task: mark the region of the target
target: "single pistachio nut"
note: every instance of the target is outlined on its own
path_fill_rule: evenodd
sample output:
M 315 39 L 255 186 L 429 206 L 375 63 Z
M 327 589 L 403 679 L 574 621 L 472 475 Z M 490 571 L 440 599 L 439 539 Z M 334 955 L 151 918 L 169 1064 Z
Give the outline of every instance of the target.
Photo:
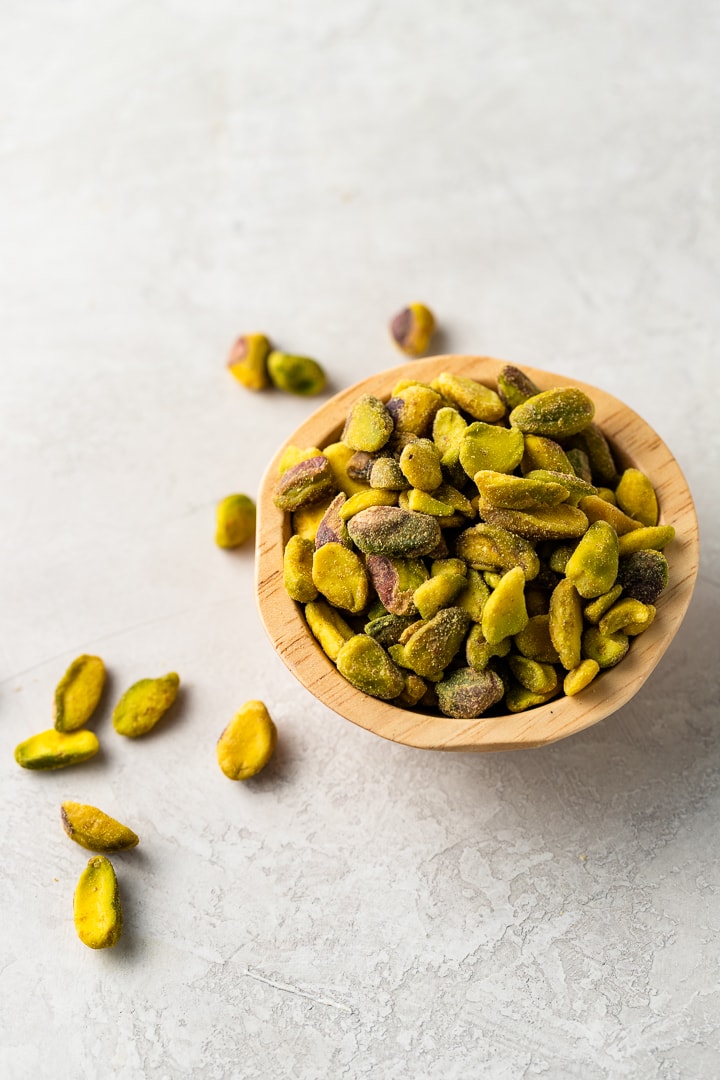
M 347 417 L 341 438 L 354 451 L 376 452 L 384 447 L 393 431 L 394 427 L 393 419 L 382 401 L 370 394 L 363 394 L 354 402 Z
M 624 633 L 619 631 L 611 634 L 603 635 L 598 626 L 590 626 L 583 631 L 582 638 L 582 658 L 595 660 L 601 669 L 612 667 L 621 661 L 627 653 L 629 646 L 629 637 Z
M 318 548 L 329 542 L 339 543 L 347 547 L 351 547 L 351 543 L 347 529 L 346 523 L 342 516 L 342 511 L 346 502 L 346 497 L 343 492 L 339 492 L 328 506 L 317 527 L 314 540 L 314 546 Z
M 524 439 L 522 433 L 517 429 L 499 427 L 492 424 L 478 421 L 469 425 L 463 435 L 459 450 L 459 462 L 468 477 L 474 478 L 477 473 L 484 470 L 490 470 L 503 473 L 512 473 L 521 461 L 524 450 Z
M 577 505 L 585 513 L 591 524 L 601 519 L 611 525 L 619 537 L 642 527 L 640 522 L 629 517 L 618 507 L 614 505 L 606 499 L 597 494 L 582 497 Z
M 285 548 L 283 563 L 283 577 L 285 590 L 292 599 L 301 603 L 306 603 L 316 599 L 318 592 L 312 577 L 313 558 L 315 549 L 313 542 L 293 534 Z
M 420 357 L 428 351 L 430 341 L 435 329 L 435 318 L 431 310 L 424 304 L 417 302 L 413 302 L 396 314 L 390 322 L 390 331 L 393 341 L 402 352 L 413 358 Z
M 440 609 L 452 606 L 467 583 L 465 575 L 448 573 L 432 577 L 416 589 L 413 598 L 416 607 L 422 618 L 429 621 Z
M 53 728 L 26 739 L 15 748 L 14 756 L 17 763 L 23 768 L 37 770 L 54 770 L 81 763 L 95 756 L 99 750 L 99 742 L 94 732 L 84 729 L 68 732 L 60 732 Z
M 584 513 L 576 507 L 563 503 L 553 506 L 542 506 L 530 511 L 502 509 L 490 506 L 481 498 L 478 505 L 481 516 L 489 523 L 506 529 L 526 539 L 532 540 L 555 539 L 568 539 L 581 537 L 587 530 L 589 522 Z
M 576 387 L 549 389 L 533 396 L 512 410 L 509 419 L 511 425 L 526 433 L 555 438 L 573 435 L 582 430 L 593 420 L 595 409 L 593 402 L 583 391 Z
M 342 647 L 337 658 L 337 666 L 339 673 L 358 689 L 371 696 L 385 700 L 390 700 L 399 696 L 405 688 L 404 676 L 381 645 L 374 639 L 364 634 L 358 634 L 348 640 Z
M 61 805 L 61 819 L 63 827 L 68 836 L 81 846 L 95 852 L 114 852 L 131 848 L 139 844 L 139 838 L 133 830 L 119 822 L 96 807 L 70 800 L 64 800 Z
M 622 474 L 615 490 L 618 505 L 626 514 L 646 527 L 656 526 L 658 521 L 658 502 L 654 488 L 647 476 L 636 468 L 628 468 Z
M 661 550 L 675 538 L 675 528 L 671 525 L 660 525 L 652 527 L 642 527 L 619 537 L 619 556 L 624 558 L 636 552 L 649 549 Z
M 471 667 L 466 667 L 457 670 L 437 684 L 436 691 L 441 711 L 448 716 L 461 719 L 473 719 L 479 717 L 502 698 L 504 693 L 504 684 L 495 672 L 490 670 L 478 671 Z
M 568 696 L 574 696 L 589 685 L 600 671 L 600 667 L 596 660 L 589 659 L 585 659 L 575 668 L 568 672 L 565 676 L 563 683 L 563 687 L 564 693 Z
M 623 591 L 622 585 L 618 584 L 613 585 L 607 592 L 599 596 L 584 607 L 583 614 L 586 622 L 594 625 L 598 624 L 603 616 L 613 605 L 620 596 Z
M 560 686 L 559 682 L 556 690 L 543 694 L 534 692 L 522 686 L 512 679 L 505 692 L 505 703 L 509 713 L 518 713 L 544 704 L 551 700 L 559 692 Z
M 456 465 L 459 469 L 459 453 L 463 437 L 468 426 L 466 421 L 455 408 L 444 406 L 438 410 L 433 420 L 432 435 L 433 440 L 441 456 L 441 463 L 444 468 L 453 469 Z
M 417 616 L 417 611 L 414 602 L 415 591 L 428 579 L 428 572 L 423 560 L 379 555 L 368 555 L 366 559 L 366 568 L 378 596 L 387 612 L 401 616 L 410 615 Z
M 404 647 L 407 664 L 421 677 L 432 678 L 445 669 L 459 650 L 465 638 L 470 621 L 469 617 L 465 611 L 456 607 L 449 607 L 442 609 L 415 632 Z
M 330 461 L 323 453 L 316 457 L 302 461 L 285 472 L 276 484 L 273 500 L 276 507 L 282 510 L 293 511 L 304 505 L 317 502 L 335 494 L 338 488 Z
M 77 935 L 83 944 L 93 949 L 100 949 L 115 946 L 120 938 L 123 922 L 122 907 L 117 879 L 111 861 L 102 855 L 97 855 L 90 859 L 79 880 L 74 895 L 74 923 Z
M 322 452 L 330 463 L 336 490 L 342 491 L 348 498 L 361 491 L 367 490 L 368 483 L 360 480 L 357 476 L 350 474 L 350 463 L 356 453 L 343 442 L 336 442 L 324 447 Z
M 217 760 L 221 770 L 231 780 L 242 781 L 257 775 L 270 761 L 277 743 L 277 729 L 264 703 L 260 700 L 252 699 L 245 703 L 235 715 L 219 737 L 216 747 Z
M 517 566 L 503 574 L 502 580 L 491 593 L 484 607 L 482 619 L 482 632 L 489 644 L 496 644 L 505 638 L 515 635 L 525 628 L 529 619 L 526 608 L 524 595 L 525 577 L 522 567 Z
M 431 386 L 453 405 L 471 416 L 474 420 L 492 423 L 505 417 L 506 407 L 496 392 L 476 380 L 463 376 L 457 376 L 444 371 L 432 382 Z
M 382 489 L 388 491 L 404 491 L 410 486 L 402 471 L 398 462 L 392 457 L 380 457 L 373 462 L 369 480 L 371 488 Z
M 656 610 L 653 605 L 645 604 L 638 600 L 626 597 L 617 601 L 613 606 L 600 620 L 598 626 L 601 634 L 606 635 L 612 634 L 620 630 L 629 636 L 634 636 L 641 633 L 651 625 L 654 619 Z
M 428 439 L 418 439 L 417 441 L 405 447 L 401 454 L 399 462 L 402 473 L 412 487 L 428 492 L 434 491 L 443 481 L 439 452 L 433 442 Z
M 343 644 L 352 637 L 355 633 L 336 610 L 323 600 L 317 600 L 307 604 L 305 608 L 305 616 L 311 631 L 323 650 L 334 663 Z
M 594 486 L 578 476 L 574 471 L 568 472 L 559 472 L 547 469 L 534 469 L 525 474 L 525 479 L 539 480 L 549 483 L 558 483 L 569 490 L 568 503 L 576 507 L 585 496 L 595 495 L 597 490 Z
M 374 506 L 393 506 L 398 504 L 398 492 L 369 488 L 350 497 L 340 509 L 339 514 L 342 520 L 346 522 L 360 512 Z
M 443 398 L 429 386 L 417 383 L 394 388 L 392 396 L 387 403 L 386 407 L 393 419 L 396 431 L 412 433 L 419 437 L 429 436 L 432 431 L 434 418 L 443 404 Z
M 261 391 L 269 385 L 269 380 L 267 372 L 267 361 L 271 347 L 268 339 L 264 334 L 255 333 L 241 336 L 237 338 L 232 347 L 227 361 L 227 366 L 232 375 L 246 388 L 253 391 Z
M 353 542 L 363 553 L 407 557 L 418 557 L 433 553 L 443 539 L 440 528 L 433 516 L 408 511 L 392 506 L 374 506 L 355 515 L 348 524 L 348 531 Z
M 290 468 L 298 464 L 302 461 L 321 455 L 322 451 L 318 448 L 314 447 L 301 448 L 293 444 L 288 444 L 282 453 L 278 465 L 278 475 L 281 476 Z
M 390 613 L 370 620 L 363 628 L 364 633 L 378 641 L 385 648 L 399 643 L 402 633 L 414 621 L 414 616 L 401 616 Z
M 56 687 L 54 698 L 54 725 L 57 730 L 63 732 L 75 731 L 85 725 L 93 714 L 101 698 L 106 678 L 105 664 L 100 657 L 83 654 L 73 661 Z
M 312 580 L 316 588 L 333 606 L 341 608 L 355 614 L 363 610 L 367 605 L 369 586 L 367 573 L 364 564 L 356 552 L 338 543 L 328 543 L 315 550 L 312 563 Z
M 557 585 L 551 594 L 548 627 L 551 640 L 557 652 L 561 664 L 568 672 L 579 665 L 581 658 L 581 643 L 583 631 L 583 618 L 579 594 L 573 582 L 564 577 Z
M 497 378 L 498 394 L 508 409 L 512 410 L 528 399 L 540 393 L 540 389 L 529 376 L 513 365 L 505 365 L 501 370 Z
M 588 483 L 592 483 L 593 478 L 589 458 L 585 451 L 579 448 L 569 448 L 567 451 L 567 456 L 572 466 L 576 476 Z
M 373 467 L 376 462 L 381 459 L 378 453 L 372 453 L 365 451 L 356 451 L 347 459 L 346 469 L 348 477 L 365 485 L 369 484 Z M 375 485 L 381 487 L 384 485 Z
M 599 519 L 589 527 L 576 546 L 565 567 L 565 576 L 574 583 L 582 599 L 590 600 L 600 596 L 608 591 L 616 581 L 618 570 L 618 537 L 611 525 Z
M 555 667 L 549 663 L 545 663 L 519 655 L 511 655 L 508 659 L 508 666 L 512 674 L 519 684 L 526 689 L 539 694 L 546 694 L 554 692 L 558 687 L 559 681 Z
M 661 551 L 650 549 L 637 551 L 620 560 L 618 574 L 618 582 L 626 596 L 648 604 L 654 604 L 668 583 L 669 571 L 667 560 Z
M 235 494 L 226 497 L 219 502 L 216 509 L 216 529 L 215 540 L 218 547 L 225 549 L 234 548 L 243 544 L 254 536 L 256 524 L 256 506 L 254 502 L 249 496 L 242 494 Z
M 406 509 L 427 514 L 445 519 L 453 516 L 453 508 L 449 504 L 442 501 L 425 491 L 415 488 L 411 488 L 407 493 L 407 504 Z M 464 518 L 459 519 L 464 523 Z
M 316 538 L 319 526 L 328 508 L 333 502 L 335 497 L 331 495 L 315 503 L 304 504 L 292 513 L 292 523 L 293 533 L 297 534 L 314 542 Z
M 475 474 L 474 480 L 484 503 L 497 508 L 518 509 L 534 509 L 543 506 L 553 506 L 566 500 L 570 493 L 569 488 L 557 483 L 518 477 L 492 470 L 482 470 Z
M 466 582 L 465 586 L 458 596 L 455 605 L 466 611 L 474 623 L 481 623 L 483 608 L 490 594 L 490 591 L 480 571 L 468 566 L 466 574 Z
M 412 671 L 402 672 L 404 680 L 404 688 L 402 692 L 395 700 L 396 704 L 411 708 L 415 707 L 427 695 L 428 684 Z
M 321 366 L 313 359 L 307 357 L 288 354 L 278 351 L 271 351 L 267 359 L 267 371 L 272 382 L 277 389 L 297 395 L 308 396 L 319 394 L 326 387 L 326 376 Z
M 526 433 L 524 437 L 524 450 L 521 462 L 521 470 L 524 475 L 537 470 L 555 472 L 562 474 L 572 475 L 574 471 L 571 463 L 562 447 L 555 441 L 543 436 Z
M 549 628 L 550 618 L 549 612 L 530 616 L 526 627 L 514 636 L 514 644 L 520 654 L 525 657 L 546 664 L 560 664 L 560 658 L 551 637 Z
M 123 695 L 114 710 L 112 719 L 115 730 L 120 734 L 132 738 L 144 735 L 151 731 L 175 702 L 180 684 L 180 677 L 173 672 L 163 677 L 142 679 L 131 686 Z
M 456 544 L 457 555 L 466 561 L 469 566 L 477 570 L 506 571 L 518 565 L 522 568 L 526 580 L 531 580 L 537 576 L 540 566 L 539 559 L 535 550 L 528 541 L 504 528 L 485 523 L 481 523 L 467 529 L 458 536 Z
M 493 657 L 504 657 L 508 655 L 512 646 L 512 639 L 508 637 L 493 644 L 487 641 L 483 634 L 481 625 L 476 623 L 472 627 L 467 637 L 465 654 L 468 665 L 477 671 L 484 671 Z

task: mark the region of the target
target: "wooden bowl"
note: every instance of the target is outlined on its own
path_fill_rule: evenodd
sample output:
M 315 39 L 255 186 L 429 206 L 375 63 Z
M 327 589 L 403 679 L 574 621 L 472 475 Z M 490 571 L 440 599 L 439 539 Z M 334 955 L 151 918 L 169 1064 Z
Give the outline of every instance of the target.
M 577 696 L 557 698 L 542 706 L 517 714 L 496 715 L 469 720 L 430 715 L 405 709 L 363 694 L 343 678 L 315 640 L 305 622 L 302 607 L 287 596 L 283 584 L 283 552 L 290 535 L 290 516 L 274 507 L 273 496 L 281 454 L 288 444 L 323 447 L 338 439 L 351 404 L 363 392 L 387 399 L 394 384 L 405 377 L 428 383 L 442 371 L 469 376 L 494 387 L 504 361 L 469 355 L 445 355 L 407 363 L 370 377 L 335 395 L 317 410 L 286 440 L 270 463 L 261 484 L 258 503 L 256 566 L 256 594 L 260 614 L 273 646 L 292 673 L 317 699 L 348 720 L 389 740 L 425 749 L 467 751 L 493 751 L 537 747 L 566 737 L 596 723 L 624 705 L 642 686 L 672 641 L 689 606 L 697 574 L 699 553 L 698 528 L 692 497 L 679 466 L 659 436 L 639 415 L 614 397 L 590 385 L 549 372 L 522 367 L 541 389 L 574 385 L 584 390 L 596 405 L 595 419 L 612 445 L 620 467 L 637 466 L 653 481 L 659 501 L 662 522 L 674 524 L 677 534 L 667 550 L 671 581 L 657 602 L 657 616 L 650 628 L 634 639 L 628 655 L 618 666 L 601 672 L 594 682 Z

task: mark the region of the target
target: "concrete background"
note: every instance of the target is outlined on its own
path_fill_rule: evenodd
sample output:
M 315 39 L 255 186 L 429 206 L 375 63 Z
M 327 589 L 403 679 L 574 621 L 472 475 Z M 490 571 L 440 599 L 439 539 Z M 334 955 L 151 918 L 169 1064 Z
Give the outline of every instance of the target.
M 4 835 L 0 898 L 0 1073 L 13 1078 L 470 1078 L 701 1079 L 718 1075 L 718 810 L 718 365 L 720 238 L 720 9 L 711 0 L 582 4 L 568 0 L 363 2 L 4 0 L 0 8 L 0 501 L 0 794 Z M 254 492 L 271 452 L 317 403 L 244 393 L 223 368 L 234 335 L 262 328 L 288 349 L 318 356 L 338 388 L 399 361 L 385 334 L 388 317 L 414 298 L 429 302 L 443 324 L 442 350 L 482 352 L 576 376 L 621 397 L 651 423 L 677 456 L 697 500 L 704 563 L 695 599 L 681 633 L 637 699 L 598 727 L 545 750 L 490 756 L 428 754 L 385 743 L 329 713 L 295 682 L 272 652 L 254 608 L 252 552 L 222 553 L 213 546 L 214 502 L 231 491 Z M 57 807 L 66 796 L 97 804 L 137 828 L 142 846 L 117 858 L 127 929 L 116 950 L 91 954 L 74 936 L 71 895 L 86 856 L 63 836 Z M 112 681 L 96 723 L 103 754 L 85 767 L 41 776 L 15 767 L 14 744 L 51 723 L 52 690 L 69 662 L 84 650 L 104 656 Z M 216 768 L 214 740 L 246 698 L 264 697 L 281 731 L 276 759 L 253 784 L 231 785 Z M 108 724 L 114 700 L 135 679 L 175 669 L 185 685 L 173 723 L 140 743 L 123 743 Z

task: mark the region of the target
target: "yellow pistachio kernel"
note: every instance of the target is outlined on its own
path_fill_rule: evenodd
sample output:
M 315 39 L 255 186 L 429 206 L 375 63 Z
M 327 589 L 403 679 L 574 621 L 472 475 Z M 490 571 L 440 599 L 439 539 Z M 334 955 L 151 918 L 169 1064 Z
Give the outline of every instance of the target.
M 236 380 L 246 388 L 255 391 L 263 390 L 270 384 L 267 372 L 267 359 L 270 352 L 270 342 L 264 334 L 253 333 L 239 337 L 232 346 L 227 362 L 227 367 Z
M 64 800 L 61 805 L 61 818 L 64 830 L 70 838 L 86 849 L 97 852 L 111 852 L 129 849 L 137 845 L 139 841 L 137 834 L 132 830 L 96 807 L 70 800 Z
M 99 750 L 99 743 L 95 733 L 85 729 L 69 732 L 60 732 L 53 728 L 26 739 L 17 746 L 14 753 L 16 762 L 23 768 L 37 770 L 54 770 L 81 763 L 95 756 Z
M 431 310 L 425 305 L 419 302 L 413 302 L 396 314 L 390 322 L 390 331 L 393 341 L 402 352 L 411 357 L 416 358 L 427 352 L 432 335 L 435 329 L 435 318 Z
M 180 677 L 173 672 L 163 677 L 142 679 L 131 686 L 120 699 L 113 713 L 113 726 L 118 733 L 131 738 L 141 736 L 152 730 L 176 700 L 180 684 Z
M 251 699 L 242 706 L 221 734 L 216 747 L 217 761 L 222 771 L 229 779 L 240 781 L 251 778 L 261 771 L 271 759 L 277 740 L 277 729 L 262 701 Z
M 354 613 L 362 611 L 367 604 L 369 587 L 367 574 L 364 564 L 356 552 L 338 543 L 328 543 L 314 551 L 312 566 L 312 580 L 315 586 L 332 605 Z
M 100 949 L 115 946 L 120 938 L 123 922 L 122 908 L 117 880 L 112 864 L 104 855 L 97 855 L 90 859 L 80 878 L 74 894 L 74 923 L 77 934 L 83 944 L 93 949 Z
M 585 659 L 576 667 L 567 673 L 563 682 L 563 687 L 564 693 L 568 696 L 574 696 L 589 685 L 594 679 L 600 670 L 599 664 L 595 660 L 589 659 Z
M 105 665 L 100 657 L 83 654 L 73 661 L 58 684 L 54 696 L 54 725 L 57 730 L 63 732 L 75 731 L 83 726 L 92 716 L 100 700 L 105 683 L 106 675 Z
M 216 534 L 215 539 L 218 546 L 225 549 L 234 548 L 246 542 L 254 536 L 256 524 L 256 507 L 254 501 L 245 494 L 235 494 L 225 498 L 217 505 L 216 514 Z

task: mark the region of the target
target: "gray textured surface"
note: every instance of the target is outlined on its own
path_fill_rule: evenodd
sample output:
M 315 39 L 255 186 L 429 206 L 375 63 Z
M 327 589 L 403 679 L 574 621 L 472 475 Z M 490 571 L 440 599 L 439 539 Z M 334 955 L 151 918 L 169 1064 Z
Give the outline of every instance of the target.
M 164 3 L 4 2 L 0 14 L 0 238 L 2 505 L 0 531 L 0 735 L 3 865 L 0 881 L 0 1071 L 5 1078 L 416 1078 L 708 1079 L 718 1074 L 718 773 L 718 302 L 720 178 L 717 3 L 698 3 L 423 2 Z M 232 490 L 253 491 L 275 445 L 308 413 L 309 403 L 246 395 L 223 370 L 227 345 L 241 329 L 265 328 L 289 348 L 318 355 L 338 387 L 397 362 L 385 335 L 386 318 L 416 296 L 432 303 L 446 327 L 442 348 L 490 353 L 583 378 L 627 400 L 657 429 L 679 459 L 696 497 L 704 545 L 700 586 L 682 631 L 637 699 L 598 727 L 547 750 L 489 757 L 426 754 L 382 742 L 332 715 L 299 687 L 272 653 L 253 608 L 252 555 L 219 553 L 212 544 L 214 501 Z M 67 796 L 98 804 L 138 828 L 142 848 L 116 859 L 126 906 L 126 935 L 113 953 L 89 953 L 74 937 L 70 897 L 85 857 L 59 829 L 58 802 Z M 100 652 L 112 672 L 112 690 L 98 722 L 104 756 L 81 769 L 35 776 L 13 766 L 13 745 L 50 723 L 49 698 L 66 664 L 81 651 Z M 282 733 L 275 761 L 253 785 L 230 785 L 214 763 L 214 739 L 244 699 L 265 697 Z M 136 745 L 107 731 L 112 697 L 136 678 L 176 668 L 185 679 L 184 703 L 169 729 Z

